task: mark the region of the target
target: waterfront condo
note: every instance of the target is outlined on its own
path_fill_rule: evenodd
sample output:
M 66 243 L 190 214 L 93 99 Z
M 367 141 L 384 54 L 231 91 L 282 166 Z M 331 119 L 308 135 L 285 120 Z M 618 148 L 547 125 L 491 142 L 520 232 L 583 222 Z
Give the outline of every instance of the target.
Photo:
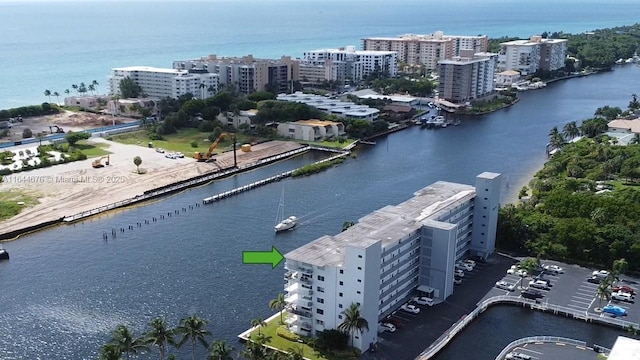
M 501 185 L 501 174 L 485 172 L 476 177 L 476 186 L 440 181 L 415 192 L 412 198 L 398 205 L 386 206 L 363 217 L 355 225 L 335 236 L 324 236 L 285 254 L 285 287 L 288 316 L 286 321 L 292 331 L 300 335 L 313 336 L 326 329 L 335 329 L 343 320 L 343 311 L 353 303 L 359 304 L 361 313 L 369 325 L 369 330 L 355 335 L 353 345 L 363 351 L 377 341 L 377 324 L 407 301 L 416 292 L 438 299 L 445 299 L 454 293 L 454 272 L 456 263 L 470 256 L 490 256 L 494 250 Z

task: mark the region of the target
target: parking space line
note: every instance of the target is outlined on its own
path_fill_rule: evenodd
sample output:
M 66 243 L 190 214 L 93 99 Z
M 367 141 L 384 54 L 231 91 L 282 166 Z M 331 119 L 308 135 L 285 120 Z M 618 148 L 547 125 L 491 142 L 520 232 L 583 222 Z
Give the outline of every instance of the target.
M 589 309 L 584 307 L 586 306 L 582 305 L 583 306 L 572 304 L 568 304 L 567 307 L 577 308 L 578 309 L 583 311 Z
M 572 296 L 572 299 L 576 299 L 582 301 L 588 301 L 590 302 L 593 298 L 595 296 L 574 296 L 576 295 Z
M 595 295 L 595 293 L 593 292 L 583 292 L 580 290 L 579 290 L 574 293 L 577 295 L 586 296 L 591 297 Z
M 516 349 L 520 349 L 520 350 L 536 354 L 541 355 L 544 353 L 540 352 L 534 350 L 528 349 L 524 347 L 516 347 Z

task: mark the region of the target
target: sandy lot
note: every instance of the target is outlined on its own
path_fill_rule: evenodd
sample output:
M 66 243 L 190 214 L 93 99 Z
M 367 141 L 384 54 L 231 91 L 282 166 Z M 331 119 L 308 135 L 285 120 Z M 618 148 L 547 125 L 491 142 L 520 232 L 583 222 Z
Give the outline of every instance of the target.
M 13 123 L 10 132 L 9 138 L 1 138 L 0 142 L 13 142 L 22 140 L 22 134 L 23 130 L 29 128 L 35 134 L 40 132 L 44 132 L 48 134 L 52 131 L 55 131 L 55 127 L 50 128 L 53 124 L 62 128 L 65 132 L 72 131 L 80 131 L 85 129 L 124 123 L 133 121 L 134 119 L 122 117 L 113 117 L 110 115 L 104 115 L 82 112 L 72 112 L 66 110 L 58 114 L 54 115 L 24 118 L 23 123 Z
M 0 191 L 18 190 L 38 196 L 40 204 L 25 210 L 16 217 L 0 222 L 1 231 L 4 233 L 89 210 L 139 195 L 148 190 L 233 166 L 233 152 L 227 152 L 216 156 L 217 161 L 209 163 L 197 162 L 191 158 L 192 154 L 186 154 L 184 159 L 170 159 L 150 148 L 134 145 L 127 145 L 113 142 L 93 137 L 91 141 L 107 143 L 109 147 L 104 149 L 111 152 L 109 165 L 95 170 L 91 165 L 93 159 L 23 172 L 6 176 L 0 186 Z M 261 159 L 292 150 L 302 146 L 294 142 L 272 141 L 253 146 L 250 152 L 237 151 L 238 166 L 255 162 Z M 133 159 L 137 155 L 143 160 L 140 168 L 146 170 L 146 174 L 137 174 Z

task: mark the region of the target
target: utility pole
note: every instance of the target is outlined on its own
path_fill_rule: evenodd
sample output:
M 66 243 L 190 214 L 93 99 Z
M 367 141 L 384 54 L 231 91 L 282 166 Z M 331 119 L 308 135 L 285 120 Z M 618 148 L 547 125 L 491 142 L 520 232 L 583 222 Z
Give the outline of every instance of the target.
M 237 164 L 236 149 L 236 137 L 234 134 L 233 139 L 233 146 L 234 164 L 234 168 L 237 168 Z

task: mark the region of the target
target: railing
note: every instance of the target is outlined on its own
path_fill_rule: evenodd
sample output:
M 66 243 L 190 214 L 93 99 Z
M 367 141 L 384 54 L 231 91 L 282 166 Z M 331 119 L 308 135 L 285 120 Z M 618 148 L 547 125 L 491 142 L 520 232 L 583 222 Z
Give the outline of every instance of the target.
M 578 340 L 568 338 L 551 336 L 533 336 L 535 337 L 530 337 L 518 339 L 508 344 L 496 358 L 496 360 L 501 360 L 505 358 L 505 356 L 515 348 L 521 345 L 540 342 L 545 343 L 559 343 L 566 344 L 578 347 L 587 347 L 586 342 Z M 600 346 L 596 345 L 598 350 L 602 350 L 605 352 L 610 352 L 611 350 L 607 348 Z
M 587 321 L 588 322 L 596 322 L 619 327 L 625 329 L 631 326 L 638 328 L 639 324 L 615 318 L 596 316 L 590 313 L 577 311 L 574 309 L 557 305 L 537 302 L 532 300 L 505 295 L 488 298 L 481 303 L 469 314 L 463 317 L 451 326 L 449 330 L 442 335 L 418 356 L 415 360 L 427 360 L 435 355 L 472 321 L 488 308 L 489 306 L 497 304 L 516 304 L 525 307 L 529 307 L 533 310 L 537 310 L 545 312 L 552 312 L 555 314 L 564 314 L 573 318 Z

